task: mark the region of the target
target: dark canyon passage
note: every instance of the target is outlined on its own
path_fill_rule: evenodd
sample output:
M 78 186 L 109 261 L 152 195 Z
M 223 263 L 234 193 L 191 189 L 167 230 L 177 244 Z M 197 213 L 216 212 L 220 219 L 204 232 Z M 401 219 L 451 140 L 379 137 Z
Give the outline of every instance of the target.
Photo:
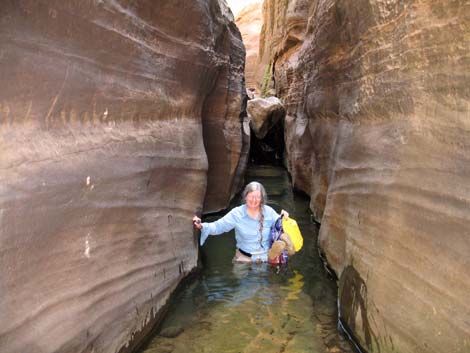
M 250 144 L 250 150 L 249 159 L 250 163 L 260 165 L 267 164 L 280 166 L 284 165 L 284 153 L 285 149 L 284 138 L 284 121 L 279 121 L 269 130 L 264 138 L 260 139 L 251 131 Z

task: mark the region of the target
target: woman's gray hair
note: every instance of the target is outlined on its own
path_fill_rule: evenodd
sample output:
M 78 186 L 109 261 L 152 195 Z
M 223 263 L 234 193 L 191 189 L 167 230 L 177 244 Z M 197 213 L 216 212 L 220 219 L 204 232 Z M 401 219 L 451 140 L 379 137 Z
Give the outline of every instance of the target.
M 260 191 L 261 195 L 260 207 L 262 205 L 263 205 L 267 204 L 268 200 L 267 198 L 267 194 L 264 187 L 261 183 L 254 181 L 246 185 L 246 186 L 242 194 L 243 200 L 247 201 L 246 200 L 247 195 L 251 192 L 256 191 Z
M 268 200 L 267 199 L 267 194 L 265 190 L 265 189 L 261 183 L 254 181 L 246 185 L 246 186 L 242 194 L 243 198 L 246 203 L 246 198 L 249 193 L 255 191 L 260 191 L 261 195 L 259 214 L 259 230 L 260 238 L 259 242 L 261 247 L 264 248 L 263 243 L 263 228 L 264 220 L 263 205 L 267 204 Z

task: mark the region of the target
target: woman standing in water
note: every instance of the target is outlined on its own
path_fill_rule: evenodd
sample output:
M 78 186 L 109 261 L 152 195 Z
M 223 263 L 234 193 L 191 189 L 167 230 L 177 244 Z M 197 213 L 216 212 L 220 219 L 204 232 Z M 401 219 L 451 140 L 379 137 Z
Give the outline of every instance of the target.
M 293 248 L 292 244 L 286 235 L 282 241 L 273 243 L 273 247 L 270 250 L 269 236 L 271 227 L 280 216 L 274 209 L 267 205 L 267 195 L 263 185 L 257 182 L 251 182 L 245 188 L 242 195 L 245 202 L 243 205 L 233 208 L 230 212 L 220 219 L 214 222 L 208 223 L 201 223 L 201 219 L 194 215 L 193 222 L 197 229 L 201 230 L 201 234 L 200 245 L 202 246 L 209 235 L 219 235 L 227 232 L 235 228 L 235 236 L 237 249 L 235 253 L 234 261 L 245 262 L 264 262 L 277 256 L 287 247 L 289 253 Z M 282 209 L 281 216 L 288 217 L 288 213 Z

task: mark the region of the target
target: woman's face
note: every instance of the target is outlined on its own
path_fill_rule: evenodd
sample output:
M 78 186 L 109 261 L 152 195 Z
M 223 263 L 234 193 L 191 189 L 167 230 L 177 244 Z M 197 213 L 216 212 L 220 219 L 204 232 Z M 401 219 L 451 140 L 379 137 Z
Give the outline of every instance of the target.
M 254 190 L 256 191 L 249 192 L 246 197 L 246 203 L 249 208 L 257 208 L 260 206 L 261 200 L 261 192 L 258 190 Z

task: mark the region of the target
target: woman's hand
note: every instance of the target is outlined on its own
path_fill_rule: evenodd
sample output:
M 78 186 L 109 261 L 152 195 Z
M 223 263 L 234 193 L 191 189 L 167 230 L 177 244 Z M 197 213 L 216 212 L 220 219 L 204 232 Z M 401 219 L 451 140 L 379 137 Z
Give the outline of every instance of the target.
M 282 209 L 280 214 L 282 218 L 287 218 L 289 217 L 289 213 L 287 211 L 283 210 Z
M 195 216 L 194 216 L 192 220 L 193 220 L 193 223 L 195 227 L 199 230 L 203 229 L 202 228 L 201 219 L 199 217 Z

